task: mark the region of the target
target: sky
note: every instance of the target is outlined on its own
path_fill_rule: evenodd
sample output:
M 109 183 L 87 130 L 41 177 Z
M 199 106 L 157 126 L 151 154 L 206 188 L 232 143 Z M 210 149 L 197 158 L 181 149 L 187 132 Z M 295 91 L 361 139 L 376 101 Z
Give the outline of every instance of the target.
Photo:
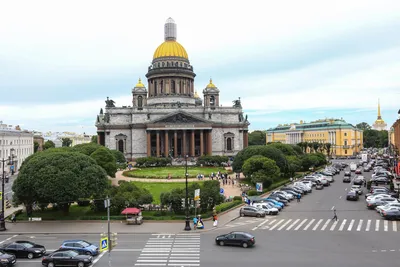
M 131 105 L 131 90 L 140 78 L 145 81 L 145 75 L 157 46 L 163 42 L 163 27 L 167 18 L 172 17 L 177 24 L 178 40 L 185 48 L 196 73 L 195 88 L 200 95 L 211 77 L 220 91 L 220 104 L 231 107 L 233 100 L 241 98 L 244 111 L 248 116 L 251 130 L 264 130 L 281 124 L 329 118 L 341 118 L 353 124 L 365 121 L 371 124 L 376 120 L 378 99 L 380 100 L 383 119 L 391 126 L 398 117 L 400 94 L 400 0 L 298 1 L 160 1 L 108 1 L 96 0 L 74 1 L 21 1 L 3 1 L 0 15 L 0 121 L 30 130 L 60 132 L 95 133 L 95 119 L 107 96 L 113 99 L 117 106 Z

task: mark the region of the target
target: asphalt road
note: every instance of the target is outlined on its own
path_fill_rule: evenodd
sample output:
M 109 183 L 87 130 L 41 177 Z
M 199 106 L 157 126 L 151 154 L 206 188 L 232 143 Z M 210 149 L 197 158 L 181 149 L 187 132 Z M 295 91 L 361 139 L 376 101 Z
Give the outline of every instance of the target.
M 12 188 L 13 183 L 17 176 L 15 174 L 14 176 L 10 176 L 9 181 L 8 183 L 5 183 L 4 192 L 5 201 L 7 198 L 10 202 L 11 204 L 12 198 L 12 193 L 13 195 Z M 2 208 L 2 201 L 0 201 L 0 211 Z M 1 178 L 0 181 L 1 183 Z M 0 189 L 1 191 L 1 187 Z

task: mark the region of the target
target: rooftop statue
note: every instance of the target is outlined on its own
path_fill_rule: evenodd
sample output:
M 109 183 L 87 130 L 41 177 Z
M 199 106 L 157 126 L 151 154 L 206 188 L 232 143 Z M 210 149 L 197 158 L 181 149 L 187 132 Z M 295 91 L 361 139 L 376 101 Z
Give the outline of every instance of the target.
M 108 96 L 106 102 L 105 100 L 106 106 L 107 107 L 115 107 L 115 100 L 114 102 L 111 98 L 110 100 Z
M 240 96 L 238 100 L 231 101 L 233 102 L 233 107 L 236 108 L 241 108 L 242 107 L 241 104 Z

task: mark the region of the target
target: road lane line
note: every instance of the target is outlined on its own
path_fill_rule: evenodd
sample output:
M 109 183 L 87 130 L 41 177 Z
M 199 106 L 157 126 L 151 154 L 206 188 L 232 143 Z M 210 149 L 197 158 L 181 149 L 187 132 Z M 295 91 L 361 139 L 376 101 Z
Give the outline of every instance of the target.
M 93 261 L 92 266 L 93 266 L 105 255 L 106 251 L 104 251 L 100 253 Z
M 342 231 L 347 221 L 347 219 L 344 219 L 338 230 L 338 231 Z
M 332 206 L 331 210 L 333 210 L 335 207 L 336 206 Z
M 381 220 L 376 220 L 375 231 L 379 231 L 380 221 Z
M 268 219 L 265 220 L 261 223 L 252 229 L 252 231 L 256 230 L 262 226 L 270 220 Z
M 396 221 L 392 221 L 392 226 L 393 232 L 397 232 L 397 222 Z
M 315 219 L 312 219 L 306 226 L 303 230 L 308 230 L 308 229 L 315 221 Z
M 388 231 L 388 221 L 386 220 L 384 220 L 384 231 Z
M 323 219 L 320 219 L 317 223 L 312 230 L 315 231 L 316 231 L 320 224 L 322 223 Z
M 289 219 L 289 220 L 282 225 L 282 226 L 277 229 L 279 231 L 280 231 L 289 224 L 292 220 L 293 219 Z
M 290 230 L 293 226 L 294 228 L 294 225 L 298 223 L 300 220 L 301 219 L 297 219 L 285 230 Z
M 341 196 L 338 198 L 341 199 L 343 197 Z
M 330 229 L 330 231 L 334 231 L 335 228 L 338 223 L 339 222 L 335 220 Z
M 361 218 L 360 220 L 356 230 L 359 231 L 361 231 L 362 223 L 363 225 L 363 221 Z
M 277 221 L 275 218 L 274 220 L 273 220 L 269 223 L 267 224 L 270 225 L 271 225 Z
M 320 230 L 323 231 L 325 230 L 331 220 L 332 219 L 327 219 L 325 223 Z
M 367 223 L 365 231 L 369 231 L 370 229 L 371 224 L 371 220 L 368 220 Z
M 305 224 L 306 223 L 308 219 L 304 219 L 294 230 L 296 231 L 299 230 L 300 227 L 304 225 L 302 224 Z
M 349 226 L 348 227 L 347 231 L 351 231 L 355 221 L 353 218 L 350 222 Z
M 12 239 L 13 238 L 17 237 L 19 235 L 14 235 L 2 241 L 0 241 L 0 245 L 1 244 Z
M 277 227 L 282 223 L 284 222 L 284 219 L 283 219 L 278 222 L 273 226 L 268 230 L 273 230 Z

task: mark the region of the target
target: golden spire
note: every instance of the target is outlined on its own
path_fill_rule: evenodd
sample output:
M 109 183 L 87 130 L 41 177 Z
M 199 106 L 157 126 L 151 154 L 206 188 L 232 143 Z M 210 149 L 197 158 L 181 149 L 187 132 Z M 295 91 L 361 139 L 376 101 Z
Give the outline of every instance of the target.
M 380 99 L 378 99 L 378 119 L 381 119 L 381 114 L 380 103 Z

